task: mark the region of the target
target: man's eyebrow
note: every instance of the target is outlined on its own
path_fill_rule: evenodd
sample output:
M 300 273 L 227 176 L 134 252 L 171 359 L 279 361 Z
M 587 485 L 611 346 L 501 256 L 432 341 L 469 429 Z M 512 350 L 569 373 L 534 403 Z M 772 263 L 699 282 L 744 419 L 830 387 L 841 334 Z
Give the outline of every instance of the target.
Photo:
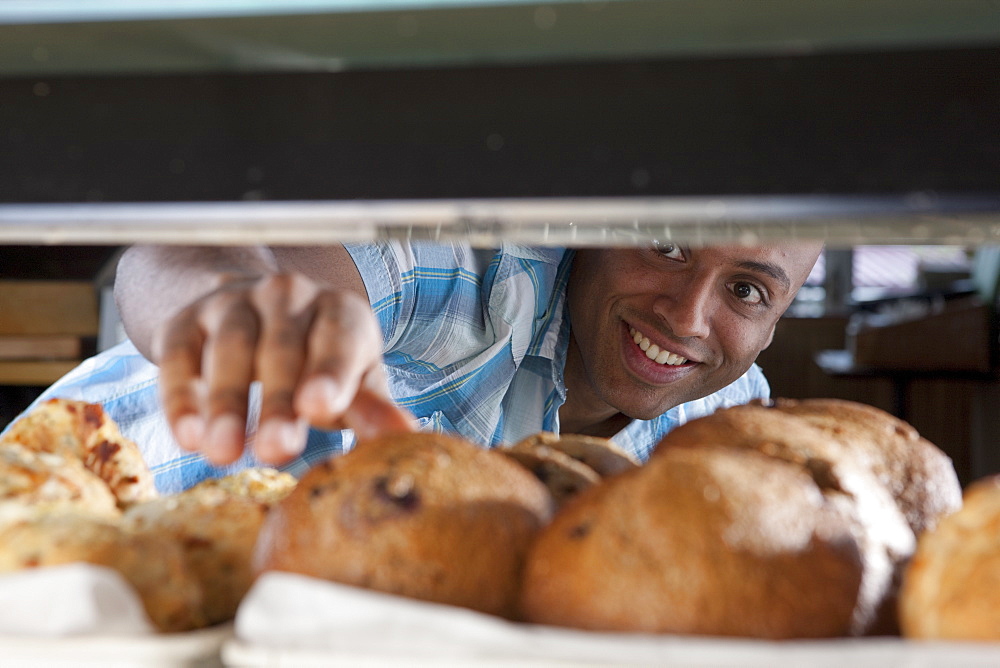
M 780 266 L 769 263 L 746 260 L 738 263 L 740 268 L 765 274 L 780 282 L 786 291 L 790 289 L 791 285 L 791 281 L 785 271 Z

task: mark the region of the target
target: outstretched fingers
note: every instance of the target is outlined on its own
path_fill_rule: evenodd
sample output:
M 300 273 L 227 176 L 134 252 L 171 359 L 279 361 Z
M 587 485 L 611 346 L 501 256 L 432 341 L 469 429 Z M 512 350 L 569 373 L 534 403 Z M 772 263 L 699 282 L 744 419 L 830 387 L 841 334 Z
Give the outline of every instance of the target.
M 416 431 L 417 425 L 415 418 L 410 412 L 397 405 L 389 395 L 383 369 L 379 366 L 370 370 L 366 375 L 351 407 L 344 419 L 347 427 L 352 428 L 359 439 L 374 437 L 387 432 L 409 432 Z
M 253 309 L 244 299 L 220 297 L 182 312 L 165 327 L 157 345 L 161 398 L 168 421 L 181 447 L 191 451 L 201 451 L 212 463 L 223 464 L 234 462 L 243 452 L 249 388 L 254 376 L 254 353 L 259 333 L 259 322 Z
M 205 297 L 171 319 L 159 334 L 153 353 L 160 368 L 160 391 L 167 419 L 181 447 L 202 454 L 214 464 L 228 464 L 239 458 L 245 446 L 249 390 L 256 380 L 261 384 L 261 414 L 255 443 L 256 455 L 265 463 L 280 464 L 303 452 L 309 424 L 324 429 L 353 428 L 361 437 L 388 431 L 410 431 L 416 428 L 413 416 L 392 401 L 382 363 L 382 334 L 368 301 L 350 290 L 323 290 L 303 275 L 266 276 L 250 284 L 233 285 Z
M 382 367 L 382 336 L 377 322 L 366 301 L 351 293 L 327 293 L 318 300 L 308 344 L 308 355 L 299 392 L 295 398 L 296 411 L 315 426 L 327 429 L 350 427 L 362 431 L 384 431 L 383 422 L 390 430 L 407 428 L 413 420 L 408 413 L 392 404 Z
M 205 431 L 205 422 L 200 411 L 199 391 L 204 334 L 194 315 L 183 314 L 180 318 L 171 321 L 158 335 L 153 344 L 153 351 L 160 370 L 159 391 L 166 418 L 180 446 L 191 452 L 200 450 Z
M 254 377 L 254 358 L 259 332 L 259 323 L 253 309 L 244 302 L 239 302 L 220 316 L 217 322 L 209 324 L 213 333 L 206 342 L 203 360 L 203 375 L 206 386 L 206 429 L 202 450 L 209 460 L 217 464 L 231 463 L 241 456 L 245 444 L 247 408 L 250 385 Z
M 255 287 L 253 299 L 262 317 L 262 330 L 256 358 L 257 377 L 261 384 L 261 418 L 255 444 L 256 453 L 262 461 L 274 464 L 280 464 L 301 453 L 304 448 L 308 429 L 307 423 L 297 415 L 294 405 L 294 397 L 305 363 L 310 324 L 314 315 L 316 290 L 313 286 L 291 276 L 276 276 Z

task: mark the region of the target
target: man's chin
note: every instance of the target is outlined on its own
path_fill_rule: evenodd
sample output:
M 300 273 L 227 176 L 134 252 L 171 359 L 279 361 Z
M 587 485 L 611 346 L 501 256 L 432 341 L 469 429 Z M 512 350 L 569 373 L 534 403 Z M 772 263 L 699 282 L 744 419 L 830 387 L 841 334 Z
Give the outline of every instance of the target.
M 624 415 L 634 420 L 651 420 L 657 418 L 671 409 L 693 399 L 683 399 L 681 400 L 664 402 L 653 407 L 637 406 L 633 405 L 624 407 L 619 407 L 618 410 Z
M 632 419 L 643 420 L 651 420 L 657 418 L 676 406 L 709 396 L 726 385 L 716 388 L 672 394 L 668 397 L 660 397 L 644 401 L 632 402 L 623 400 L 615 407 L 624 415 Z

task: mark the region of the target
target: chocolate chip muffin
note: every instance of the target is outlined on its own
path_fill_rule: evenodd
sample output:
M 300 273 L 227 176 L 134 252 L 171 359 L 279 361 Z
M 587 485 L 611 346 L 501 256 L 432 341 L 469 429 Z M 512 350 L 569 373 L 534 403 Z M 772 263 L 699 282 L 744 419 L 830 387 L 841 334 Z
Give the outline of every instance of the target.
M 795 415 L 759 402 L 727 408 L 680 426 L 662 439 L 653 454 L 653 460 L 674 448 L 683 447 L 697 449 L 709 444 L 756 451 L 775 459 L 794 463 L 802 467 L 812 476 L 829 500 L 844 507 L 846 512 L 857 518 L 856 539 L 864 564 L 862 587 L 858 599 L 850 635 L 898 633 L 896 597 L 903 566 L 915 548 L 916 538 L 901 509 L 888 488 L 882 484 L 872 459 L 854 447 L 831 437 L 830 433 Z M 780 494 L 773 502 L 781 503 Z
M 360 442 L 352 451 L 314 467 L 304 475 L 294 491 L 274 507 L 262 527 L 255 554 L 255 571 L 283 570 L 420 599 L 461 606 L 508 617 L 514 617 L 524 554 L 539 528 L 549 520 L 553 504 L 549 491 L 523 467 L 500 454 L 480 448 L 457 437 L 429 433 L 394 434 Z
M 646 466 L 607 479 L 568 502 L 532 548 L 527 561 L 522 599 L 527 620 L 592 629 L 784 638 L 898 633 L 896 601 L 902 570 L 916 547 L 915 534 L 953 507 L 957 480 L 947 458 L 904 424 L 868 408 L 838 401 L 786 402 L 769 405 L 759 402 L 725 409 L 682 425 L 663 437 Z
M 799 400 L 777 399 L 769 404 L 776 410 L 801 418 L 845 447 L 851 454 L 867 464 L 881 483 L 890 491 L 916 535 L 935 526 L 940 518 L 957 510 L 962 504 L 961 488 L 951 458 L 924 438 L 909 424 L 880 409 L 856 402 L 834 399 L 815 399 Z
M 619 447 L 612 440 L 579 434 L 556 434 L 549 432 L 539 432 L 520 441 L 512 446 L 511 450 L 528 449 L 543 447 L 562 453 L 586 466 L 602 477 L 613 475 L 636 468 L 640 464 L 634 457 Z
M 545 445 L 519 443 L 512 447 L 499 449 L 498 452 L 510 458 L 528 470 L 549 489 L 557 506 L 561 505 L 585 489 L 601 481 L 601 476 L 590 467 L 562 452 Z
M 526 562 L 521 604 L 528 621 L 594 630 L 741 636 L 768 638 L 825 637 L 846 634 L 851 626 L 863 575 L 862 557 L 853 536 L 855 518 L 827 499 L 803 467 L 758 453 L 708 445 L 698 450 L 679 448 L 666 452 L 640 469 L 614 477 L 588 490 L 566 505 L 539 537 Z

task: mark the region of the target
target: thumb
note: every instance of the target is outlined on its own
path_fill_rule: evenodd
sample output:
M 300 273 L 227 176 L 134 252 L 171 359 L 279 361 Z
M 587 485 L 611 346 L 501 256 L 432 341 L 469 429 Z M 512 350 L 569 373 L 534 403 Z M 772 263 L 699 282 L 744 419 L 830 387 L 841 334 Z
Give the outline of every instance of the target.
M 413 432 L 417 430 L 417 421 L 411 413 L 395 404 L 391 399 L 380 393 L 361 387 L 354 401 L 344 416 L 344 423 L 354 431 L 359 440 L 372 437 L 389 432 Z

